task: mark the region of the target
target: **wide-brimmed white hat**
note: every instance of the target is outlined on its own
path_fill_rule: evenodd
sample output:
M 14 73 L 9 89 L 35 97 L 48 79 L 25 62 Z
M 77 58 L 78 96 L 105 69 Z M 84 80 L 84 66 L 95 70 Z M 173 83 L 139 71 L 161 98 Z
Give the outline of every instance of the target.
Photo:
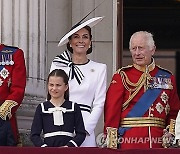
M 92 18 L 82 23 L 79 23 L 72 27 L 70 31 L 65 35 L 63 36 L 58 45 L 59 46 L 61 46 L 67 43 L 68 42 L 68 38 L 73 34 L 84 27 L 87 26 L 91 27 L 91 28 L 101 21 L 103 21 L 101 20 L 105 17 L 95 17 L 93 18 Z

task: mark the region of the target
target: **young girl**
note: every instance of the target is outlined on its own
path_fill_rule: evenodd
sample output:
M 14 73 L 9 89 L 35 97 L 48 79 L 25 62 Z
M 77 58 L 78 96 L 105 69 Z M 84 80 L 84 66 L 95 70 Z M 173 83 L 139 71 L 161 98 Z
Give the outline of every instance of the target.
M 77 147 L 81 145 L 85 138 L 86 134 L 82 117 L 81 111 L 78 105 L 78 104 L 69 101 L 69 98 L 68 77 L 64 71 L 60 69 L 54 69 L 49 75 L 47 80 L 48 92 L 47 101 L 38 105 L 35 114 L 31 129 L 31 140 L 35 146 L 44 147 L 46 146 L 51 147 L 58 147 L 62 146 L 71 147 Z M 44 139 L 41 138 L 41 134 L 42 130 L 43 132 Z

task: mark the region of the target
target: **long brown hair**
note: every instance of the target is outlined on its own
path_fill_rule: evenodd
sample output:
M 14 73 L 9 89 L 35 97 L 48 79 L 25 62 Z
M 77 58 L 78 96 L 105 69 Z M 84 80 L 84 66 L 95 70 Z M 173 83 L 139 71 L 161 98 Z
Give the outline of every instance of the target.
M 92 39 L 91 28 L 88 26 L 84 26 L 86 27 L 82 27 L 84 28 L 88 31 L 90 36 L 90 40 L 93 40 Z M 71 48 L 69 42 L 67 44 L 67 48 L 72 54 L 73 52 L 72 46 Z M 90 54 L 92 51 L 92 41 L 91 42 L 90 48 L 87 50 L 86 54 Z M 67 39 L 71 40 L 72 35 Z
M 65 71 L 61 69 L 56 69 L 52 71 L 48 76 L 47 81 L 47 85 L 49 82 L 49 78 L 52 76 L 58 77 L 62 77 L 65 84 L 66 85 L 68 85 L 69 78 Z M 66 100 L 69 100 L 69 88 L 65 91 L 64 95 L 64 99 Z M 50 100 L 51 99 L 51 95 L 50 95 L 48 90 L 47 96 L 47 100 Z

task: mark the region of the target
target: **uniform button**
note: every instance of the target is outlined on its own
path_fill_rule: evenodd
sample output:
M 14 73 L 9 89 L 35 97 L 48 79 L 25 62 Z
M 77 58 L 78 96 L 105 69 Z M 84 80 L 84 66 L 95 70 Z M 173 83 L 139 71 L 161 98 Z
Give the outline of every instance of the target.
M 155 115 L 151 114 L 149 115 L 152 117 Z

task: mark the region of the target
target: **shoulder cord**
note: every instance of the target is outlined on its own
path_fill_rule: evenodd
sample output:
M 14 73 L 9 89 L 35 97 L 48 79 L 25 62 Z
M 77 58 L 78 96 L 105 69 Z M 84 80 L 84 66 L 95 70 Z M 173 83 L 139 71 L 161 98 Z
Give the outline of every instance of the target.
M 128 107 L 129 103 L 136 95 L 142 87 L 144 84 L 145 91 L 147 90 L 148 82 L 147 80 L 149 80 L 151 76 L 150 75 L 149 73 L 143 73 L 137 83 L 132 83 L 128 78 L 128 77 L 124 71 L 121 71 L 120 74 L 121 75 L 123 84 L 126 89 L 127 90 L 128 90 L 130 94 L 129 95 L 128 101 L 127 99 L 126 102 L 123 103 L 122 110 L 123 111 Z M 128 85 L 135 87 L 134 89 L 130 88 Z

